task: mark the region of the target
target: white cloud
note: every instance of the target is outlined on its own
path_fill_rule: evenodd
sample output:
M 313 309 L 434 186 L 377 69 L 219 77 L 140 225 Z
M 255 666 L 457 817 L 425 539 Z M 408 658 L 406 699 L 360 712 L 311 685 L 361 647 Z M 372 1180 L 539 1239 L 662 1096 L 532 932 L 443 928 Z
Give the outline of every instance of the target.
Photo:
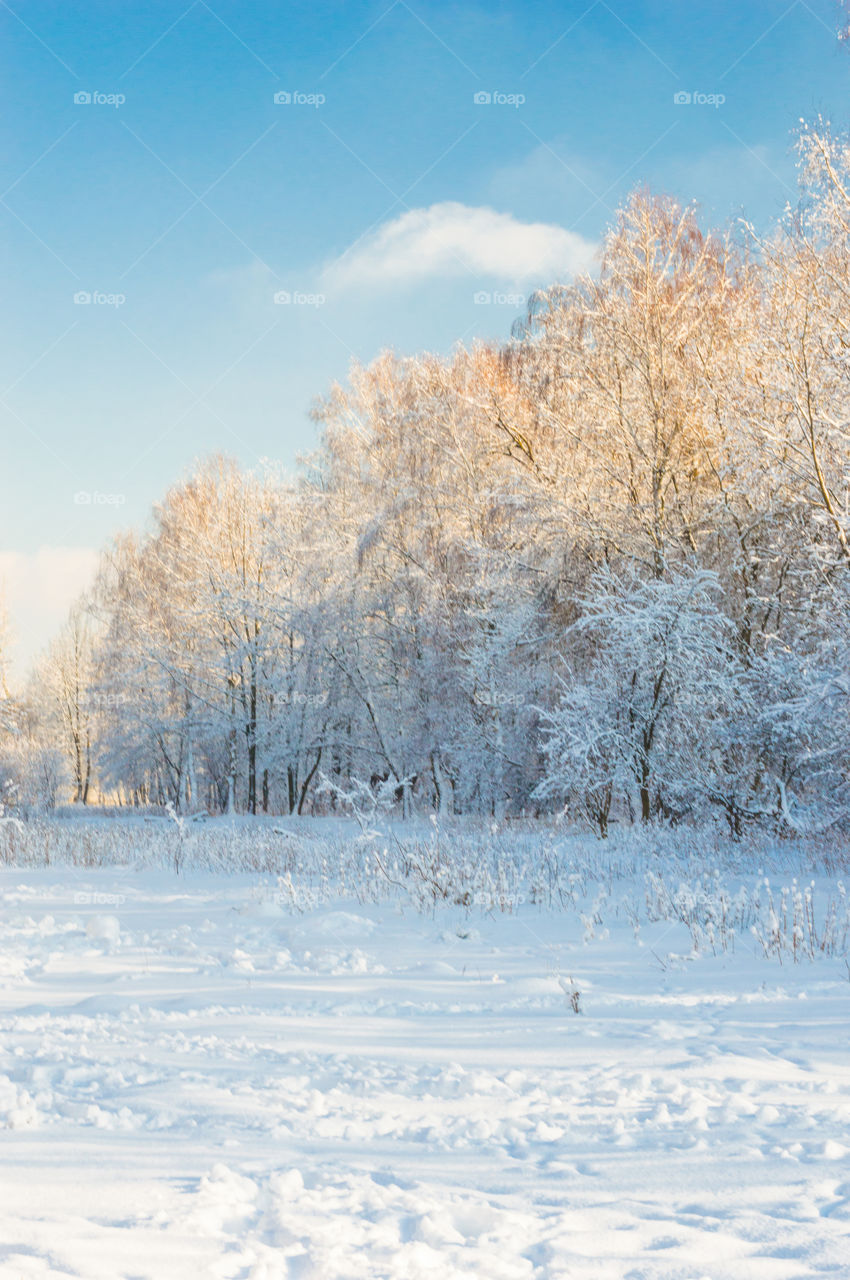
M 596 245 L 579 235 L 554 224 L 520 222 L 512 216 L 486 207 L 471 207 L 455 202 L 445 202 L 406 212 L 363 238 L 325 268 L 325 281 L 338 288 L 416 281 L 431 276 L 489 277 L 503 281 L 545 283 L 563 279 L 592 266 Z
M 54 547 L 46 546 L 31 554 L 12 551 L 0 551 L 0 601 L 4 602 L 11 632 L 13 665 L 12 674 L 16 682 L 24 677 L 27 665 L 50 640 L 64 621 L 70 607 L 79 594 L 93 582 L 98 559 L 97 549 L 83 547 Z

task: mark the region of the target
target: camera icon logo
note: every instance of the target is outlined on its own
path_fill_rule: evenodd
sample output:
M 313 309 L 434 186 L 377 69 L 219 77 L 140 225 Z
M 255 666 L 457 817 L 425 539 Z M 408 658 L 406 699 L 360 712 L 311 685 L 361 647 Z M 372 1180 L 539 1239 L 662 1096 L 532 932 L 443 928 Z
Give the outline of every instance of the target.
M 278 105 L 287 105 L 291 103 L 291 93 L 287 91 L 279 91 L 274 94 L 274 103 Z
M 75 105 L 87 105 L 91 104 L 92 100 L 91 92 L 85 91 L 79 91 L 74 94 L 73 99 Z
M 473 101 L 475 105 L 487 105 L 492 103 L 492 96 L 490 92 L 484 91 L 479 91 L 474 94 Z
M 486 305 L 491 303 L 492 299 L 491 294 L 486 291 L 478 291 L 473 296 L 473 301 L 475 305 Z
M 92 501 L 92 497 L 91 493 L 84 491 L 79 491 L 74 496 L 74 503 L 77 505 L 91 505 Z
M 289 305 L 292 300 L 291 293 L 285 290 L 281 290 L 274 293 L 274 303 L 278 305 Z
M 73 299 L 74 304 L 79 305 L 86 305 L 90 304 L 92 300 L 91 293 L 87 291 L 79 291 L 74 294 Z
M 673 101 L 675 105 L 686 105 L 690 104 L 692 100 L 690 92 L 684 91 L 680 91 L 674 94 Z

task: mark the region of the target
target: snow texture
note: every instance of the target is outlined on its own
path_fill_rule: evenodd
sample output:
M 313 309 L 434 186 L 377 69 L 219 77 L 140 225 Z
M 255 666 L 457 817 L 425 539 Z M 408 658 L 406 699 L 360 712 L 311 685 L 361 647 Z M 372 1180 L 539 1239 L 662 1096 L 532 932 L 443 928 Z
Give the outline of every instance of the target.
M 0 874 L 0 1142 L 0 1276 L 5 1280 L 76 1276 L 91 1280 L 270 1280 L 485 1277 L 494 1280 L 570 1277 L 574 1280 L 786 1280 L 850 1273 L 850 1064 L 845 1053 L 850 985 L 844 960 L 827 956 L 779 966 L 752 937 L 739 939 L 735 952 L 694 955 L 685 924 L 661 920 L 636 928 L 615 913 L 589 931 L 578 916 L 524 907 L 511 915 L 448 908 L 420 915 L 402 902 L 333 901 L 296 914 L 271 879 L 143 869 L 4 868 Z

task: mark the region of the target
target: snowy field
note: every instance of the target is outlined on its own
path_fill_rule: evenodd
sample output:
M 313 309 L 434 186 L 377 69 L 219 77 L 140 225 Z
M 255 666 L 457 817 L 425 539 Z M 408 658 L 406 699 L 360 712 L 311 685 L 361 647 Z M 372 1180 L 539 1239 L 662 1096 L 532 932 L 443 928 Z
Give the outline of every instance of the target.
M 0 1142 L 0 1276 L 143 1280 L 418 1277 L 771 1280 L 850 1275 L 850 975 L 841 869 L 828 860 L 804 880 L 789 854 L 764 867 L 746 859 L 698 876 L 686 861 L 602 852 L 599 844 L 535 847 L 530 837 L 492 840 L 484 862 L 463 869 L 474 890 L 449 888 L 441 860 L 455 843 L 468 855 L 485 836 L 421 838 L 414 853 L 368 836 L 317 845 L 308 832 L 267 837 L 261 870 L 215 871 L 213 837 L 187 837 L 174 870 L 174 841 L 146 860 L 130 827 L 108 826 L 110 856 L 129 848 L 127 865 L 70 866 L 68 848 L 98 859 L 74 823 L 60 836 L 7 830 L 5 856 L 26 864 L 0 867 Z M 251 837 L 232 833 L 243 854 Z

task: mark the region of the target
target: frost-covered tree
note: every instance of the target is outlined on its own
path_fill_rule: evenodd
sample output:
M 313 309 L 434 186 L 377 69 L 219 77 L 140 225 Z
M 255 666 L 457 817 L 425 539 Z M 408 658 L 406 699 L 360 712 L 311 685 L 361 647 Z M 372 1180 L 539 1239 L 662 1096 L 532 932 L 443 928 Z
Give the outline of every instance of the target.
M 716 752 L 722 748 L 724 717 L 737 696 L 735 687 L 739 674 L 731 623 L 718 606 L 716 576 L 704 570 L 678 570 L 662 578 L 616 577 L 608 571 L 594 582 L 594 593 L 582 603 L 582 614 L 570 631 L 572 662 L 558 706 L 544 715 L 547 771 L 538 793 L 580 803 L 605 834 L 614 799 L 645 822 L 658 815 L 677 816 L 688 812 L 715 787 Z
M 394 797 L 400 810 L 510 814 L 568 803 L 604 830 L 609 821 L 720 815 L 734 834 L 748 821 L 811 826 L 818 811 L 831 823 L 850 820 L 843 768 L 848 578 L 850 276 L 847 143 L 821 123 L 801 135 L 801 205 L 773 238 L 709 231 L 690 207 L 640 191 L 625 203 L 604 240 L 598 271 L 538 293 L 509 341 L 458 347 L 449 357 L 381 355 L 316 404 L 319 445 L 294 479 L 216 457 L 200 464 L 157 504 L 148 529 L 120 539 L 106 552 L 91 607 L 96 639 L 83 682 L 89 689 L 87 729 L 100 786 L 123 802 L 275 812 L 309 812 L 366 787 Z
M 72 609 L 64 626 L 34 670 L 30 685 L 30 702 L 38 719 L 39 734 L 64 756 L 67 776 L 72 780 L 72 798 L 75 803 L 87 804 L 93 784 L 94 721 L 97 713 L 92 625 L 85 600 L 81 600 Z

